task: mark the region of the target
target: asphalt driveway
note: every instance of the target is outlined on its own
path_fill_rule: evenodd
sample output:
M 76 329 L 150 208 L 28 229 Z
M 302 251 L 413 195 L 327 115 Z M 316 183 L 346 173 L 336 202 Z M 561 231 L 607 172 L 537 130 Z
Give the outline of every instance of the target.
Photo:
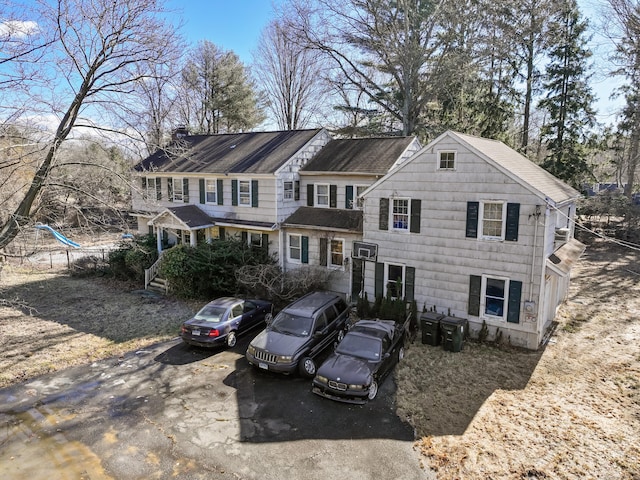
M 296 377 L 285 377 L 253 369 L 242 356 L 250 339 L 244 336 L 233 350 L 206 350 L 188 347 L 178 339 L 114 359 L 107 360 L 41 377 L 0 391 L 0 462 L 3 478 L 36 480 L 77 479 L 261 479 L 349 479 L 404 480 L 436 478 L 421 468 L 419 456 L 413 449 L 414 430 L 394 414 L 394 385 L 391 376 L 382 386 L 377 399 L 364 406 L 341 404 L 311 394 L 309 380 Z

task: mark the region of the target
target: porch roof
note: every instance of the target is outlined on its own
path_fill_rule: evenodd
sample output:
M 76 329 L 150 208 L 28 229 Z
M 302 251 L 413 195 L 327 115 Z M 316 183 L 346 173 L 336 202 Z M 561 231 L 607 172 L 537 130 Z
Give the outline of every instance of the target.
M 564 276 L 568 276 L 573 267 L 587 247 L 584 244 L 574 238 L 573 238 L 557 249 L 547 260 L 547 266 L 553 271 L 559 275 Z
M 162 218 L 168 215 L 174 219 L 188 230 L 196 230 L 211 227 L 215 225 L 213 219 L 195 205 L 186 205 L 184 206 L 167 208 L 153 218 L 149 223 L 155 225 L 160 224 Z
M 332 209 L 308 207 L 300 207 L 290 216 L 283 222 L 283 226 L 287 227 L 306 228 L 328 230 L 338 230 L 358 233 L 362 233 L 363 229 L 363 212 L 359 210 L 354 210 Z

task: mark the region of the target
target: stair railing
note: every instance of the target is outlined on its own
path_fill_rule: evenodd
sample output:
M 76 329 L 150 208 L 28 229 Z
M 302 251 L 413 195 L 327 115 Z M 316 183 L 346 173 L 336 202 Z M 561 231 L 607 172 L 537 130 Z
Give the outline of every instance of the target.
M 160 251 L 158 258 L 154 264 L 147 269 L 145 269 L 145 284 L 144 288 L 146 290 L 151 282 L 158 274 L 158 272 L 162 263 L 162 258 L 165 251 Z

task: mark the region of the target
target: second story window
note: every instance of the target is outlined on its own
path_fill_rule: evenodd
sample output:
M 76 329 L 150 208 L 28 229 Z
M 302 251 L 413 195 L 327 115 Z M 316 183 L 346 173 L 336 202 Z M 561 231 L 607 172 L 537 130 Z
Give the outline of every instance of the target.
M 392 223 L 393 229 L 402 230 L 409 230 L 409 199 L 393 199 L 392 210 Z
M 505 218 L 504 202 L 483 202 L 481 205 L 481 237 L 488 238 L 502 239 L 504 236 L 503 229 Z
M 214 204 L 218 204 L 217 197 L 217 183 L 215 179 L 206 179 L 206 203 Z
M 187 178 L 177 178 L 169 178 L 167 184 L 169 200 L 173 202 L 180 202 L 189 203 L 189 182 Z
M 294 198 L 294 182 L 292 181 L 285 181 L 284 184 L 284 192 L 283 196 L 285 200 L 289 200 Z
M 315 189 L 316 187 L 316 205 L 320 207 L 329 207 L 329 184 L 316 184 Z
M 238 183 L 238 201 L 239 205 L 250 206 L 251 204 L 251 182 L 247 180 L 240 180 Z

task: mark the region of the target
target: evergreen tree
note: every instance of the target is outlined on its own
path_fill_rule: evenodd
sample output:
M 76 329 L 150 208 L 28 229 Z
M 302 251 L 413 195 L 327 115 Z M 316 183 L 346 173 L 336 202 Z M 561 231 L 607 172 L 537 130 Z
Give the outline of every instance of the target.
M 577 187 L 590 176 L 587 154 L 588 139 L 595 124 L 595 113 L 592 107 L 594 96 L 588 82 L 590 78 L 588 61 L 591 56 L 591 52 L 586 45 L 589 39 L 584 36 L 588 25 L 581 17 L 576 0 L 566 0 L 552 19 L 550 27 L 552 46 L 549 51 L 550 60 L 546 68 L 543 85 L 546 95 L 539 105 L 548 112 L 549 119 L 540 132 L 548 152 L 542 166 L 553 174 Z

